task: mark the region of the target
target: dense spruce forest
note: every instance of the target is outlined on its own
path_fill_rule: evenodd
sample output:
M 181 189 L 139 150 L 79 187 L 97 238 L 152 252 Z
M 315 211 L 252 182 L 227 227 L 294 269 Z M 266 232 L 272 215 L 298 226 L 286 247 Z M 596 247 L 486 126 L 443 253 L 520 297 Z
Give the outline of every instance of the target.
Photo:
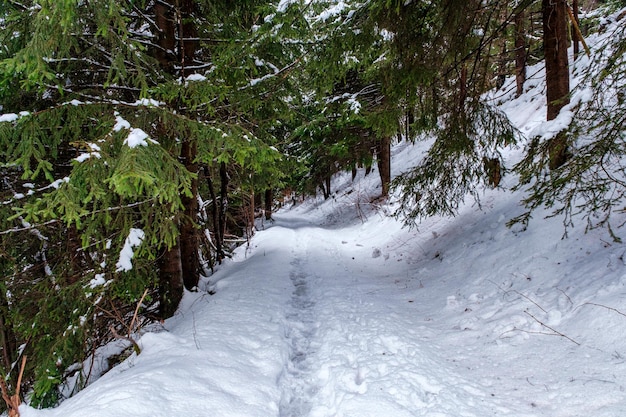
M 80 365 L 99 348 L 117 339 L 131 339 L 137 328 L 167 319 L 176 312 L 185 291 L 197 291 L 200 278 L 211 275 L 237 246 L 251 239 L 258 217 L 270 222 L 275 209 L 312 195 L 333 196 L 332 179 L 335 174 L 363 169 L 380 178 L 380 203 L 390 198 L 399 203 L 392 214 L 411 227 L 432 216 L 453 216 L 467 199 L 480 204 L 484 190 L 503 187 L 503 177 L 516 177 L 512 191 L 525 190 L 524 212 L 510 222 L 525 227 L 540 207 L 563 219 L 566 234 L 574 216 L 582 216 L 590 227 L 605 226 L 613 235 L 612 212 L 624 208 L 626 136 L 626 25 L 598 50 L 591 50 L 584 39 L 607 28 L 605 18 L 626 6 L 625 1 L 559 0 L 442 0 L 280 0 L 2 0 L 0 4 L 0 364 L 2 392 L 9 412 L 24 394 L 33 408 L 53 407 L 63 399 L 58 387 L 71 378 L 78 392 L 91 371 Z M 509 76 L 515 77 L 515 97 L 525 92 L 529 66 L 545 66 L 546 128 L 528 142 L 492 100 Z M 398 142 L 430 141 L 422 161 L 400 175 L 392 176 L 391 146 Z M 573 60 L 586 60 L 584 94 L 576 94 L 569 77 L 574 64 L 567 48 L 573 48 Z M 522 146 L 523 159 L 509 167 L 502 157 L 503 150 Z

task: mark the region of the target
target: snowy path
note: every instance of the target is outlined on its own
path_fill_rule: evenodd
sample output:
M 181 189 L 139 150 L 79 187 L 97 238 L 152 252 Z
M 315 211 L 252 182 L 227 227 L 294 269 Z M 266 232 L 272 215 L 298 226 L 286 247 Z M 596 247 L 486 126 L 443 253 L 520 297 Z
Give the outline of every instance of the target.
M 599 298 L 626 288 L 626 276 L 617 260 L 609 271 L 603 262 L 586 267 L 575 260 L 617 258 L 623 252 L 587 235 L 579 238 L 586 252 L 577 251 L 568 263 L 569 247 L 562 250 L 542 233 L 533 239 L 534 245 L 515 246 L 519 239 L 501 224 L 504 216 L 466 215 L 461 227 L 432 221 L 429 233 L 405 231 L 389 218 L 366 224 L 336 221 L 337 211 L 301 212 L 305 209 L 280 212 L 275 223 L 254 237 L 249 248 L 243 247 L 207 281 L 209 292 L 186 293 L 179 312 L 162 326 L 155 326 L 141 337 L 142 354 L 132 356 L 55 410 L 36 410 L 22 406 L 22 417 L 417 417 L 475 417 L 498 416 L 527 417 L 626 416 L 626 346 L 622 339 L 624 324 L 621 315 L 583 303 L 589 301 L 626 311 L 618 302 Z M 559 282 L 558 270 L 565 278 L 579 271 L 597 276 L 592 288 L 589 280 L 580 281 L 578 294 Z M 576 339 L 579 345 L 548 332 L 532 316 Z
M 302 221 L 282 219 L 277 226 L 292 231 L 293 242 L 286 242 L 291 247 L 293 259 L 289 262 L 290 278 L 293 284 L 293 292 L 286 314 L 286 327 L 285 336 L 290 347 L 289 360 L 280 381 L 282 392 L 279 417 L 366 416 L 392 416 L 396 417 L 424 415 L 437 409 L 451 413 L 461 405 L 468 408 L 465 398 L 455 398 L 458 391 L 450 391 L 450 398 L 442 391 L 445 385 L 452 385 L 474 397 L 489 397 L 488 393 L 475 384 L 469 383 L 448 370 L 428 336 L 432 331 L 416 328 L 415 323 L 403 310 L 411 307 L 409 300 L 380 299 L 380 280 L 390 279 L 384 268 L 368 268 L 354 257 L 355 245 L 341 239 L 341 232 L 313 227 L 302 227 Z M 444 375 L 445 381 L 436 377 Z
M 297 417 L 309 415 L 311 407 L 311 399 L 315 393 L 317 388 L 311 374 L 312 370 L 311 356 L 314 352 L 312 342 L 315 337 L 318 324 L 316 319 L 315 302 L 311 295 L 311 283 L 312 277 L 307 273 L 303 264 L 306 260 L 306 254 L 302 242 L 298 241 L 292 252 L 294 257 L 290 264 L 291 268 L 289 275 L 294 288 L 286 316 L 285 337 L 289 346 L 289 360 L 279 382 L 282 392 L 279 408 L 279 417 Z

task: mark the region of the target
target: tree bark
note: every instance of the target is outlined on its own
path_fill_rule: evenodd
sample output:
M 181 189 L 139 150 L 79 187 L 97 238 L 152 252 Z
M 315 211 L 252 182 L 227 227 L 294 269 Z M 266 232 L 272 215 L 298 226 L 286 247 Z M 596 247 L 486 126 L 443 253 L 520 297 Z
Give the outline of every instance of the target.
M 156 2 L 154 7 L 155 13 L 155 22 L 159 29 L 157 40 L 157 47 L 155 51 L 155 55 L 161 66 L 165 71 L 171 74 L 174 73 L 175 61 L 176 34 L 175 13 L 174 6 L 170 0 L 168 3 L 161 1 Z
M 199 282 L 200 270 L 200 265 L 199 248 L 200 240 L 199 231 L 197 226 L 198 214 L 198 181 L 196 176 L 191 182 L 191 196 L 185 195 L 181 196 L 182 203 L 184 207 L 184 214 L 181 220 L 180 231 L 180 247 L 182 262 L 182 271 L 184 286 L 189 290 L 196 288 Z M 186 169 L 191 172 L 197 174 L 198 172 L 198 164 L 194 161 L 197 151 L 197 144 L 195 140 L 190 140 L 182 142 L 181 153 L 181 159 Z
M 267 220 L 271 220 L 272 218 L 273 195 L 273 193 L 272 188 L 268 188 L 265 192 L 264 200 L 265 212 L 265 219 Z
M 376 153 L 377 153 L 377 162 L 382 188 L 382 197 L 386 197 L 389 195 L 389 191 L 391 180 L 391 139 L 389 136 L 385 136 L 378 141 Z
M 546 74 L 547 108 L 547 120 L 552 120 L 556 118 L 563 107 L 569 103 L 569 76 L 567 50 L 567 5 L 565 0 L 542 0 L 543 12 L 544 46 Z M 549 148 L 549 168 L 554 170 L 566 162 L 568 153 L 567 137 L 563 132 L 552 139 Z
M 174 315 L 183 296 L 183 279 L 181 255 L 179 241 L 173 247 L 165 251 L 159 262 L 159 290 L 160 302 L 159 306 L 161 319 L 165 319 Z
M 163 50 L 159 59 L 162 65 L 167 69 L 174 73 L 176 63 L 180 65 L 180 74 L 183 78 L 188 76 L 192 72 L 189 68 L 193 61 L 197 46 L 195 40 L 197 33 L 192 17 L 195 5 L 193 0 L 168 0 L 167 5 L 159 1 L 154 7 L 161 12 L 157 14 L 157 23 L 161 29 L 159 44 Z M 200 267 L 199 248 L 200 240 L 197 227 L 198 205 L 197 199 L 198 191 L 197 177 L 191 181 L 191 195 L 182 195 L 181 199 L 184 209 L 180 224 L 180 251 L 183 285 L 190 290 L 196 288 L 199 281 Z M 191 134 L 181 143 L 180 159 L 186 170 L 194 174 L 198 174 L 198 166 L 195 160 L 197 152 L 197 143 Z
M 213 230 L 214 236 L 214 242 L 216 254 L 216 259 L 219 263 L 223 258 L 223 239 L 222 230 L 220 226 L 220 220 L 218 205 L 218 200 L 216 195 L 215 190 L 208 167 L 205 167 L 205 170 L 210 197 L 212 201 L 212 210 L 211 208 Z
M 580 52 L 580 41 L 578 32 L 572 23 L 571 30 L 571 36 L 573 44 L 573 59 L 576 60 Z M 578 0 L 572 0 L 572 10 L 575 21 L 580 27 L 579 20 L 579 4 Z
M 229 177 L 226 165 L 223 161 L 220 165 L 220 193 L 219 216 L 219 224 L 221 244 L 220 243 L 221 253 L 218 253 L 218 262 L 221 263 L 225 256 L 223 249 L 223 241 L 226 229 L 226 211 L 228 204 L 228 191 Z
M 526 40 L 526 34 L 524 20 L 525 22 L 525 13 L 523 9 L 515 15 L 515 51 L 516 85 L 516 94 L 518 97 L 523 93 L 523 89 L 526 79 L 526 64 L 527 58 L 526 47 L 527 49 Z
M 15 334 L 12 326 L 7 318 L 7 313 L 9 309 L 9 304 L 5 292 L 1 290 L 0 295 L 0 346 L 2 349 L 2 363 L 4 370 L 4 372 L 8 374 L 11 369 L 12 365 L 16 358 L 17 350 L 17 344 Z M 15 373 L 11 371 L 12 380 L 15 380 Z
M 191 183 L 190 195 L 181 195 L 181 201 L 184 208 L 180 221 L 179 228 L 180 236 L 179 243 L 165 253 L 161 280 L 160 285 L 170 286 L 161 289 L 166 303 L 164 307 L 165 311 L 173 314 L 172 306 L 166 304 L 175 301 L 180 301 L 178 287 L 183 285 L 190 290 L 196 288 L 199 281 L 200 267 L 199 246 L 200 240 L 197 227 L 198 205 L 197 201 L 198 185 L 196 176 Z M 192 62 L 196 52 L 196 41 L 186 39 L 195 39 L 197 34 L 192 17 L 194 6 L 194 0 L 164 0 L 155 3 L 155 20 L 160 30 L 158 37 L 158 47 L 156 56 L 164 70 L 176 76 L 176 65 L 180 65 L 180 76 L 185 77 L 189 74 L 188 65 Z M 182 142 L 179 158 L 186 170 L 194 174 L 198 174 L 198 166 L 195 160 L 197 152 L 197 143 L 191 134 Z M 179 267 L 181 271 L 175 271 L 174 267 Z

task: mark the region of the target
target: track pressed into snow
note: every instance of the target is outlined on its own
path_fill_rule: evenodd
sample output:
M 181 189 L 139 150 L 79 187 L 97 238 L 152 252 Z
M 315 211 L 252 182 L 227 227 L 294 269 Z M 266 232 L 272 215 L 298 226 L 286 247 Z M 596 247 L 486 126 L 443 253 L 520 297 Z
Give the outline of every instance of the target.
M 316 302 L 312 299 L 310 285 L 310 277 L 302 266 L 305 256 L 301 243 L 299 242 L 292 251 L 294 258 L 290 264 L 291 268 L 289 276 L 293 286 L 293 291 L 286 315 L 285 337 L 289 346 L 289 360 L 279 382 L 282 391 L 282 395 L 279 406 L 279 417 L 299 417 L 309 415 L 312 406 L 310 401 L 318 388 L 310 375 L 312 371 L 311 356 L 314 348 L 312 344 L 318 326 L 314 309 Z
M 286 270 L 280 281 L 289 280 L 289 297 L 284 303 L 284 338 L 289 350 L 278 384 L 281 393 L 278 417 L 378 417 L 382 416 L 411 417 L 418 415 L 448 416 L 460 409 L 466 410 L 469 416 L 478 416 L 485 412 L 485 402 L 489 402 L 488 412 L 506 414 L 512 411 L 503 399 L 493 397 L 489 387 L 459 373 L 457 363 L 441 355 L 444 350 L 429 323 L 416 319 L 415 291 L 422 292 L 420 280 L 407 279 L 402 264 L 378 259 L 377 250 L 365 249 L 362 238 L 352 231 L 321 227 L 309 224 L 287 213 L 277 217 L 274 229 L 266 232 L 282 237 L 282 243 L 290 248 L 281 259 L 275 258 L 274 268 Z

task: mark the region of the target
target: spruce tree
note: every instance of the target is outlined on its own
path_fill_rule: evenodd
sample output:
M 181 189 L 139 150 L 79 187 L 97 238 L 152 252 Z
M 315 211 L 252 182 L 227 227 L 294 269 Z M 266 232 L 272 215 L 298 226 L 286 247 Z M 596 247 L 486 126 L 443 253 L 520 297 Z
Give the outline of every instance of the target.
M 622 209 L 625 198 L 626 173 L 624 172 L 626 104 L 624 87 L 626 80 L 626 31 L 623 25 L 616 25 L 612 33 L 608 34 L 605 42 L 594 46 L 589 66 L 583 66 L 583 76 L 580 82 L 571 92 L 575 106 L 568 108 L 572 122 L 561 134 L 566 138 L 569 152 L 567 161 L 550 170 L 550 141 L 540 142 L 537 138 L 531 144 L 525 157 L 517 166 L 520 176 L 520 184 L 518 188 L 527 187 L 528 194 L 523 201 L 527 210 L 512 221 L 526 225 L 539 207 L 548 207 L 551 216 L 562 216 L 566 229 L 573 225 L 576 217 L 586 220 L 588 228 L 606 226 L 616 241 L 620 240 L 611 226 L 611 219 L 614 212 Z M 619 10 L 624 5 L 619 2 L 612 2 L 599 10 L 599 14 L 609 21 L 620 18 Z
M 278 42 L 298 30 L 299 16 L 287 13 L 277 14 L 268 2 L 149 1 L 93 1 L 87 2 L 43 0 L 1 3 L 3 48 L 0 52 L 0 133 L 1 215 L 0 270 L 3 274 L 0 320 L 4 354 L 16 360 L 15 342 L 24 345 L 30 361 L 25 380 L 33 389 L 32 405 L 51 406 L 58 400 L 58 386 L 66 379 L 72 367 L 112 338 L 111 326 L 121 333 L 145 289 L 150 289 L 140 316 L 147 319 L 173 315 L 184 287 L 194 288 L 204 264 L 225 255 L 226 219 L 242 189 L 270 188 L 280 180 L 282 155 L 273 146 L 280 131 L 279 116 L 289 118 L 289 80 L 284 77 L 296 64 L 299 51 Z M 201 199 L 219 207 L 218 226 L 197 203 Z M 219 202 L 212 198 L 202 178 L 221 183 Z M 218 255 L 211 240 L 220 239 Z M 212 234 L 200 233 L 199 228 L 220 232 Z
M 493 106 L 482 100 L 481 95 L 492 87 L 492 51 L 498 38 L 517 13 L 527 7 L 530 1 L 522 2 L 512 11 L 507 2 L 494 0 L 486 4 L 480 1 L 466 2 L 386 1 L 342 3 L 343 9 L 331 6 L 321 10 L 316 21 L 326 24 L 320 43 L 325 46 L 310 64 L 313 72 L 324 74 L 317 91 L 327 91 L 326 97 L 334 98 L 329 82 L 346 79 L 350 71 L 356 71 L 364 81 L 364 86 L 376 91 L 374 104 L 361 94 L 363 89 L 356 88 L 346 97 L 359 100 L 363 123 L 377 140 L 374 146 L 379 155 L 385 155 L 391 138 L 413 140 L 435 136 L 435 141 L 423 162 L 394 180 L 393 186 L 401 192 L 401 214 L 410 222 L 424 216 L 436 214 L 452 214 L 468 194 L 477 199 L 480 185 L 497 186 L 501 176 L 506 170 L 501 161 L 500 150 L 516 142 L 516 133 L 506 117 Z M 337 95 L 339 102 L 346 101 L 345 95 Z M 388 167 L 383 164 L 380 169 L 388 172 Z M 505 13 L 504 23 L 499 18 Z

